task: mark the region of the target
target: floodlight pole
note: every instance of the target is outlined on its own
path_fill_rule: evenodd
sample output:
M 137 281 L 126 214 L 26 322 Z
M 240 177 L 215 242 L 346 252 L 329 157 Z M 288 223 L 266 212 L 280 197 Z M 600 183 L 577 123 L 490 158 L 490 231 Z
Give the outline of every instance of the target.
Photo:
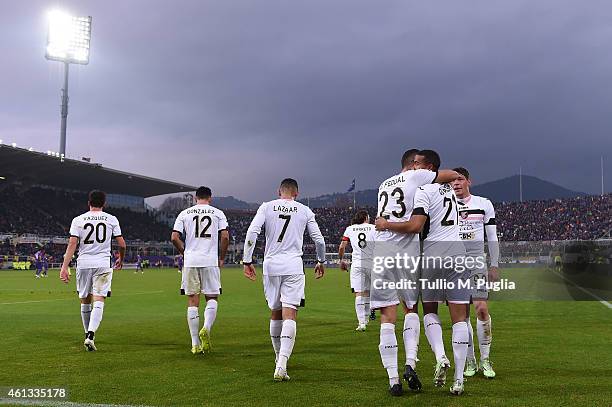
M 66 130 L 67 126 L 68 106 L 68 99 L 69 66 L 69 62 L 64 62 L 64 84 L 62 90 L 61 120 L 60 139 L 60 146 L 59 150 L 60 156 L 65 156 L 66 152 Z

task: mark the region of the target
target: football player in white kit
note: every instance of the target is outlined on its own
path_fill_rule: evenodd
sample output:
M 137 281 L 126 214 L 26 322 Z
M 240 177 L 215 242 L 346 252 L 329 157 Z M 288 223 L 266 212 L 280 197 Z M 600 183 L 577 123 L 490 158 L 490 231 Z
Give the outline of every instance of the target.
M 295 341 L 297 308 L 304 305 L 305 278 L 302 257 L 304 231 L 307 230 L 315 244 L 317 263 L 314 270 L 317 279 L 323 277 L 325 258 L 325 242 L 311 209 L 295 200 L 298 195 L 298 183 L 293 179 L 287 178 L 280 183 L 279 193 L 280 199 L 262 203 L 248 229 L 245 241 L 243 260 L 245 276 L 254 282 L 256 278 L 255 268 L 252 263 L 253 253 L 258 235 L 265 226 L 265 246 L 263 266 L 263 278 L 264 294 L 271 312 L 269 331 L 276 358 L 275 362 L 274 381 L 287 381 L 291 378 L 287 374 L 287 362 L 291 355 Z
M 403 337 L 406 354 L 406 365 L 403 377 L 411 390 L 418 391 L 422 386 L 415 371 L 420 331 L 420 322 L 416 309 L 419 291 L 415 289 L 376 289 L 375 280 L 373 275 L 373 288 L 370 293 L 371 307 L 381 311 L 381 321 L 379 350 L 382 362 L 389 378 L 389 393 L 394 396 L 400 396 L 403 392 L 398 371 L 398 352 L 395 325 L 397 317 L 397 305 L 402 302 L 406 313 L 403 326 Z M 408 221 L 412 212 L 415 191 L 420 186 L 436 182 L 448 183 L 457 178 L 458 174 L 451 170 L 434 171 L 423 169 L 414 169 L 414 159 L 418 150 L 413 149 L 405 152 L 402 158 L 402 172 L 386 180 L 380 185 L 378 195 L 378 217 L 384 218 L 390 223 L 404 222 Z M 375 233 L 375 257 L 408 256 L 414 260 L 420 257 L 419 233 L 401 233 L 388 230 L 382 230 Z M 393 268 L 387 268 L 383 271 L 391 283 L 407 281 L 416 283 L 417 269 L 401 268 L 397 265 Z
M 452 394 L 461 395 L 464 389 L 463 373 L 466 359 L 468 339 L 468 328 L 466 322 L 467 313 L 471 292 L 467 287 L 458 287 L 460 279 L 465 285 L 470 277 L 470 271 L 465 268 L 466 250 L 459 236 L 457 200 L 450 184 L 446 183 L 436 183 L 422 186 L 417 189 L 414 199 L 414 209 L 408 222 L 391 223 L 381 218 L 376 221 L 377 230 L 391 230 L 402 233 L 420 233 L 423 241 L 423 254 L 421 279 L 427 283 L 421 292 L 423 305 L 425 332 L 436 358 L 436 364 L 434 372 L 434 386 L 443 386 L 446 381 L 446 373 L 450 365 L 445 353 L 440 319 L 438 315 L 438 303 L 444 301 L 448 302 L 452 323 L 452 341 L 455 364 L 455 380 L 450 390 Z M 415 168 L 437 171 L 440 164 L 439 154 L 431 150 L 422 150 L 415 156 Z
M 178 215 L 174 225 L 171 240 L 176 249 L 184 258 L 182 277 L 182 290 L 188 297 L 187 320 L 192 343 L 191 353 L 195 354 L 211 352 L 211 330 L 217 315 L 218 297 L 221 293 L 221 285 L 220 270 L 223 265 L 229 243 L 228 223 L 225 214 L 221 210 L 210 205 L 212 193 L 209 187 L 200 187 L 196 192 L 196 204 L 184 210 Z M 202 328 L 200 329 L 199 307 L 201 293 L 205 296 L 206 304 Z M 185 243 L 181 240 L 181 233 L 184 237 Z
M 121 233 L 120 225 L 116 217 L 103 211 L 106 195 L 103 191 L 94 190 L 89 193 L 88 203 L 91 210 L 74 218 L 70 227 L 70 236 L 60 273 L 60 278 L 65 284 L 70 281 L 69 264 L 74 254 L 78 244 L 78 254 L 76 276 L 77 290 L 81 304 L 81 314 L 85 335 L 84 346 L 87 351 L 93 351 L 97 350 L 94 340 L 95 334 L 99 327 L 102 319 L 105 302 L 105 298 L 111 294 L 111 286 L 113 271 L 111 264 L 111 240 L 115 238 L 119 249 L 119 256 L 114 265 L 115 270 L 121 269 L 126 249 L 126 245 Z
M 357 331 L 365 331 L 368 321 L 368 317 L 370 313 L 370 293 L 372 258 L 372 244 L 374 240 L 374 226 L 370 222 L 369 213 L 365 210 L 360 210 L 354 216 L 351 225 L 347 227 L 343 235 L 338 254 L 340 261 L 341 270 L 347 270 L 348 266 L 343 259 L 347 245 L 350 243 L 352 250 L 352 254 L 350 276 L 350 286 L 355 295 L 355 307 L 358 323 Z
M 498 281 L 499 245 L 497 234 L 494 208 L 490 200 L 479 196 L 470 195 L 471 180 L 469 172 L 463 167 L 454 169 L 461 175 L 452 184 L 459 203 L 459 217 L 460 235 L 466 247 L 469 256 L 485 256 L 484 246 L 485 234 L 489 251 L 489 259 L 490 265 L 487 272 L 486 268 L 474 271 L 473 281 Z M 494 378 L 496 374 L 492 367 L 489 356 L 492 339 L 492 325 L 487 303 L 488 291 L 486 286 L 475 290 L 472 299 L 477 316 L 477 332 L 480 354 L 480 368 L 486 378 Z M 476 359 L 473 341 L 473 329 L 468 317 L 468 322 L 470 333 L 470 341 L 466 366 L 465 376 L 469 377 L 474 376 L 479 369 Z

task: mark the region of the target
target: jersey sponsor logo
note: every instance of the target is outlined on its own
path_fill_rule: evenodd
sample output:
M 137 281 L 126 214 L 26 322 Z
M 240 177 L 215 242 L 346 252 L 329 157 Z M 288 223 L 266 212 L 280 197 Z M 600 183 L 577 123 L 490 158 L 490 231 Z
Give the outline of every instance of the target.
M 460 233 L 461 240 L 474 240 L 475 238 L 475 233 L 473 232 L 466 232 L 464 233 Z
M 440 184 L 439 189 L 439 191 L 440 195 L 444 195 L 452 190 L 450 184 Z

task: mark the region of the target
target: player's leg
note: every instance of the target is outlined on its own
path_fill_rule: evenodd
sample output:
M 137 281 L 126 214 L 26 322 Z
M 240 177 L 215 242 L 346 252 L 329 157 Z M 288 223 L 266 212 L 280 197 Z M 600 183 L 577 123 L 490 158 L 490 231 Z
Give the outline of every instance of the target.
M 350 276 L 351 288 L 355 295 L 355 310 L 358 322 L 358 325 L 355 331 L 365 331 L 367 322 L 366 303 L 364 292 L 366 288 L 364 275 L 358 267 L 351 267 Z M 368 297 L 368 304 L 369 302 L 369 295 Z
M 188 267 L 182 277 L 185 294 L 187 295 L 187 317 L 188 327 L 192 343 L 191 350 L 192 354 L 197 354 L 202 353 L 202 348 L 199 336 L 200 324 L 199 310 L 201 289 L 202 287 L 199 268 L 195 267 Z
M 448 305 L 452 323 L 452 342 L 455 367 L 454 383 L 450 390 L 452 394 L 459 395 L 463 393 L 464 389 L 464 378 L 463 374 L 465 366 L 469 333 L 466 321 L 468 302 L 455 302 L 449 301 Z
M 199 333 L 199 337 L 201 342 L 203 352 L 210 352 L 212 348 L 211 339 L 211 331 L 216 318 L 218 306 L 218 297 L 221 293 L 220 267 L 208 267 L 202 269 L 200 272 L 200 279 L 202 283 L 201 290 L 205 295 L 206 305 L 204 312 L 204 321 L 203 326 Z
M 269 328 L 271 341 L 275 354 L 275 366 L 278 359 L 280 348 L 280 339 L 282 327 L 282 305 L 280 301 L 280 276 L 275 276 L 263 275 L 263 283 L 264 293 L 268 306 L 271 311 L 271 315 L 269 324 Z
M 420 381 L 416 372 L 416 365 L 420 333 L 420 320 L 418 314 L 418 307 L 417 303 L 411 303 L 402 302 L 405 314 L 403 328 L 403 338 L 406 356 L 405 370 L 403 376 L 411 390 L 416 391 L 421 390 L 422 386 Z
M 92 305 L 92 309 L 90 319 L 84 344 L 88 350 L 96 350 L 94 342 L 95 333 L 96 333 L 101 323 L 103 316 L 105 304 L 105 298 L 110 294 L 113 274 L 113 268 L 97 268 L 95 269 L 90 269 L 91 283 Z
M 80 298 L 81 310 L 81 314 L 82 322 L 85 334 L 87 334 L 91 315 L 92 309 L 92 295 L 88 295 L 84 298 Z
M 280 285 L 280 301 L 282 305 L 282 326 L 280 338 L 280 346 L 273 380 L 280 381 L 290 380 L 287 374 L 287 363 L 292 353 L 295 342 L 297 330 L 296 320 L 298 307 L 304 305 L 305 278 L 304 274 L 289 275 L 281 276 Z
M 450 363 L 446 355 L 443 339 L 442 328 L 441 321 L 438 314 L 438 309 L 439 303 L 436 301 L 423 302 L 423 310 L 424 315 L 423 322 L 426 337 L 435 356 L 436 360 L 436 364 L 434 370 L 434 377 L 433 381 L 435 386 L 443 386 L 446 382 L 447 371 L 450 367 Z
M 477 335 L 479 344 L 480 360 L 480 364 L 483 374 L 488 378 L 494 378 L 496 374 L 492 367 L 489 357 L 492 340 L 492 321 L 488 309 L 488 304 L 486 300 L 474 300 L 474 306 L 477 319 Z
M 398 362 L 398 346 L 395 331 L 395 326 L 397 315 L 397 304 L 380 307 L 381 317 L 379 351 L 382 363 L 387 372 L 389 380 L 389 392 L 394 396 L 399 396 L 403 393 L 401 383 L 399 379 Z
M 366 319 L 365 304 L 365 300 L 362 292 L 355 292 L 355 310 L 358 322 L 358 327 L 354 330 L 359 331 L 366 331 Z
M 42 271 L 42 265 L 41 263 L 37 261 L 36 264 L 36 268 L 37 268 L 35 276 L 36 278 L 40 278 L 40 275 Z
M 464 372 L 464 377 L 472 377 L 476 374 L 478 370 L 478 366 L 475 355 L 474 332 L 471 324 L 470 311 L 470 305 L 468 305 L 466 309 L 467 315 L 466 322 L 468 329 L 468 347 L 466 359 L 466 368 Z

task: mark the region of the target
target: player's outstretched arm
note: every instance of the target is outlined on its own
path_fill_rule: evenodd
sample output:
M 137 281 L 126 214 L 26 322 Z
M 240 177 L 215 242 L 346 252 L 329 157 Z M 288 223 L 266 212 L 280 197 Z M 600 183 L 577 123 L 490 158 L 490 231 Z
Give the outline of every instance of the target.
M 380 231 L 388 230 L 400 233 L 419 233 L 423 230 L 427 217 L 423 215 L 416 215 L 412 214 L 409 221 L 403 222 L 390 222 L 386 219 L 381 217 L 377 218 L 375 224 L 376 229 Z
M 118 246 L 119 253 L 119 257 L 116 261 L 114 267 L 114 269 L 118 270 L 122 269 L 123 263 L 125 257 L 126 247 L 126 243 L 123 237 L 119 236 L 115 238 Z
M 70 279 L 70 276 L 68 272 L 69 264 L 75 253 L 78 241 L 77 237 L 71 236 L 65 253 L 62 265 L 60 272 L 60 278 L 64 283 L 68 283 Z
M 445 169 L 443 170 L 438 170 L 437 176 L 434 180 L 435 183 L 449 183 L 456 180 L 459 176 L 460 175 L 456 172 L 452 170 Z

